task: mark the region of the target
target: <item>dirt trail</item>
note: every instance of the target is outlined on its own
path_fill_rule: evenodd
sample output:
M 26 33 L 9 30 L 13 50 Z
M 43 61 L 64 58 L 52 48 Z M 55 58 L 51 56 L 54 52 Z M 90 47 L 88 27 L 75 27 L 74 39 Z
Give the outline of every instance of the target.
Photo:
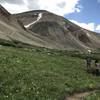
M 91 93 L 95 91 L 90 91 L 88 92 L 80 93 L 76 93 L 68 97 L 67 96 L 65 100 L 83 100 L 83 97 L 87 96 Z
M 96 87 L 91 89 L 85 90 L 83 91 L 85 92 L 77 92 L 65 98 L 64 100 L 84 100 L 82 99 L 92 93 L 97 91 L 100 90 L 100 86 L 98 86 Z

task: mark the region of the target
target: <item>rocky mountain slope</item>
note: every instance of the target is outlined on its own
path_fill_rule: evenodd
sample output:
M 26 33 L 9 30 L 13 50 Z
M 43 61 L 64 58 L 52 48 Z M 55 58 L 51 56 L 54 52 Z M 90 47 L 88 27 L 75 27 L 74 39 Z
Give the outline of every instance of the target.
M 1 6 L 0 7 L 0 41 L 3 40 L 3 42 L 8 41 L 10 41 L 13 45 L 13 43 L 17 45 L 21 43 L 24 44 L 26 44 L 32 46 L 38 46 L 45 47 L 53 49 L 60 49 L 75 50 L 79 50 L 84 51 L 89 49 L 93 49 L 92 50 L 100 48 L 100 37 L 94 32 L 89 31 L 82 28 L 76 25 L 64 18 L 60 16 L 58 16 L 50 12 L 43 10 L 39 10 L 27 12 L 12 15 L 8 12 Z
M 22 46 L 25 45 L 29 46 L 28 45 L 32 46 L 36 45 L 37 46 L 41 46 L 45 45 L 45 41 L 44 41 L 38 37 L 33 34 L 35 33 L 28 31 L 26 31 L 26 30 L 21 22 L 9 13 L 0 5 L 0 44 L 7 45 L 11 45 L 15 46 L 20 45 Z

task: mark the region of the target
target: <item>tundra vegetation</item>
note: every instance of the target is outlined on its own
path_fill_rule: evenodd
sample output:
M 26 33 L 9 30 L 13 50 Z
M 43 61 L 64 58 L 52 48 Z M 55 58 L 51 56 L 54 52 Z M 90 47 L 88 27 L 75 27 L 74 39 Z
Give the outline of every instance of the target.
M 50 49 L 34 47 L 35 48 L 22 48 L 14 47 L 0 46 L 0 100 L 64 100 L 65 97 L 70 95 L 76 92 L 80 92 L 90 90 L 97 88 L 100 88 L 100 77 L 95 76 L 90 73 L 87 73 L 85 64 L 84 60 L 85 56 L 85 54 L 81 54 L 77 51 L 66 51 L 50 50 Z M 100 90 L 96 92 L 91 94 L 87 97 L 83 99 L 88 100 L 96 100 L 95 98 L 99 98 L 98 100 L 100 99 Z M 91 57 L 100 59 L 100 54 L 95 54 L 97 53 L 91 55 L 93 56 Z M 93 99 L 88 99 L 92 97 Z

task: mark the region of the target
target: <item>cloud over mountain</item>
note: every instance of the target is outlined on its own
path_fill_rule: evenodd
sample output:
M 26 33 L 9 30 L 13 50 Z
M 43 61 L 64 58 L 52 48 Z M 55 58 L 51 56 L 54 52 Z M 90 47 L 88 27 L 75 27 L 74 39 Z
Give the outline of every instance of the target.
M 95 26 L 94 23 L 90 22 L 92 23 L 81 23 L 74 20 L 69 20 L 72 22 L 86 29 L 93 31 L 95 30 Z
M 100 26 L 99 24 L 96 28 L 97 31 L 100 32 Z
M 29 10 L 44 9 L 50 11 L 59 15 L 63 15 L 72 13 L 76 12 L 80 12 L 81 10 L 81 8 L 79 2 L 81 0 L 7 0 L 5 1 L 0 1 L 6 9 L 7 9 L 12 13 L 16 13 L 28 10 Z M 18 7 L 17 8 L 17 9 L 14 8 Z
M 82 27 L 83 28 L 93 31 L 98 32 L 100 32 L 100 25 L 96 25 L 96 24 L 92 22 L 90 23 L 83 23 L 73 20 L 69 20 L 72 22 Z

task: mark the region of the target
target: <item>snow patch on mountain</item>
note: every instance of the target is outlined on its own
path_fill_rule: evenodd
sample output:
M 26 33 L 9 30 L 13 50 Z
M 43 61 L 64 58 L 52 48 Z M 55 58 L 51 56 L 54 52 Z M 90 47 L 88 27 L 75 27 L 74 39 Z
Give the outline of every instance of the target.
M 37 19 L 38 20 L 36 20 L 31 23 L 28 23 L 30 24 L 23 26 L 26 28 L 27 28 L 39 21 L 42 17 L 42 14 L 44 13 L 39 13 Z

